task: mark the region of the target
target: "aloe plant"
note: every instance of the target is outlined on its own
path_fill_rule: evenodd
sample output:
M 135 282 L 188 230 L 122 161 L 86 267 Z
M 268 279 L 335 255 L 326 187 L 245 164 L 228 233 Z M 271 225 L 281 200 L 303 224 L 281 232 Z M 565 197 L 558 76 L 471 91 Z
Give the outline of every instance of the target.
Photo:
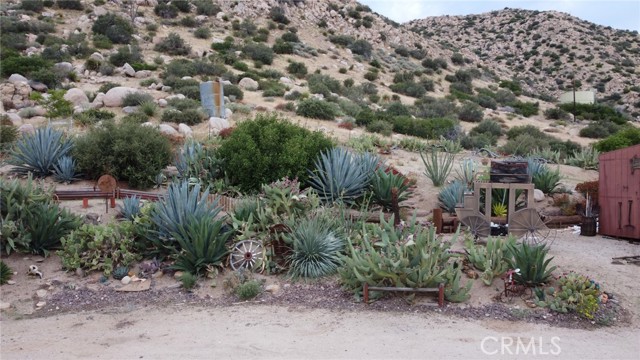
M 457 204 L 462 203 L 463 199 L 464 192 L 466 188 L 466 184 L 459 180 L 456 180 L 451 183 L 442 189 L 438 195 L 439 206 L 444 210 L 450 213 L 454 215 Z
M 37 129 L 34 134 L 23 136 L 15 145 L 11 152 L 9 161 L 14 167 L 12 171 L 19 174 L 31 173 L 37 177 L 45 177 L 50 175 L 59 159 L 69 153 L 72 147 L 72 142 L 64 136 L 62 132 L 49 127 Z
M 179 245 L 181 250 L 174 255 L 175 261 L 173 268 L 182 271 L 197 275 L 203 272 L 209 266 L 221 266 L 228 252 L 226 246 L 226 242 L 232 233 L 228 231 L 223 231 L 224 219 L 215 220 L 207 217 L 198 217 L 190 215 L 185 218 L 183 222 L 175 224 L 175 230 L 171 235 Z
M 480 277 L 487 287 L 492 284 L 494 278 L 506 272 L 509 268 L 509 264 L 508 260 L 512 255 L 509 249 L 516 244 L 515 238 L 511 237 L 505 239 L 489 237 L 486 245 L 474 245 L 472 241 L 465 242 L 465 252 L 470 263 L 478 270 L 482 272 Z
M 425 159 L 424 153 L 420 152 L 420 155 L 425 166 L 425 174 L 432 182 L 434 186 L 438 187 L 442 186 L 452 169 L 455 156 L 454 154 L 449 152 L 439 153 L 436 149 L 432 149 L 428 158 Z
M 76 173 L 76 161 L 72 157 L 65 155 L 60 158 L 56 164 L 54 164 L 54 179 L 59 182 L 66 183 L 70 183 L 75 180 L 79 180 L 79 174 Z
M 309 172 L 310 177 L 309 182 L 312 188 L 316 190 L 319 195 L 321 200 L 328 203 L 338 203 L 353 204 L 359 198 L 363 196 L 369 184 L 373 174 L 372 168 L 375 169 L 373 164 L 376 157 L 369 155 L 355 155 L 346 149 L 338 147 L 321 153 L 319 157 L 315 162 L 315 170 Z
M 391 171 L 387 172 L 380 168 L 375 174 L 371 182 L 372 201 L 381 206 L 388 211 L 392 210 L 392 191 L 395 187 L 397 191 L 397 199 L 398 203 L 408 199 L 412 192 L 407 178 L 401 174 L 395 174 Z
M 292 253 L 289 257 L 289 274 L 295 278 L 317 278 L 335 273 L 341 263 L 340 257 L 340 253 L 344 250 L 345 242 L 339 231 L 334 230 L 335 225 L 326 219 L 316 217 L 314 218 L 304 219 L 296 224 L 291 233 L 285 236 L 292 245 Z
M 198 184 L 192 185 L 185 181 L 169 184 L 167 193 L 156 205 L 152 211 L 151 220 L 155 227 L 155 231 L 150 234 L 149 239 L 157 248 L 161 252 L 167 252 L 172 253 L 176 252 L 181 248 L 172 235 L 178 232 L 180 226 L 190 217 L 198 219 L 206 219 L 210 220 L 216 218 L 222 209 L 218 205 L 217 199 L 212 202 L 208 201 L 209 192 L 208 188 L 201 193 L 201 186 Z
M 520 271 L 513 276 L 516 282 L 530 286 L 534 286 L 542 284 L 546 282 L 556 268 L 556 266 L 549 266 L 554 257 L 546 258 L 549 250 L 545 245 L 530 245 L 526 243 L 515 245 L 509 245 L 509 250 L 514 258 L 506 260 L 512 269 L 519 269 Z
M 578 151 L 573 152 L 572 156 L 567 160 L 567 164 L 574 166 L 578 166 L 584 169 L 598 169 L 600 152 L 596 149 L 592 147 L 586 147 Z

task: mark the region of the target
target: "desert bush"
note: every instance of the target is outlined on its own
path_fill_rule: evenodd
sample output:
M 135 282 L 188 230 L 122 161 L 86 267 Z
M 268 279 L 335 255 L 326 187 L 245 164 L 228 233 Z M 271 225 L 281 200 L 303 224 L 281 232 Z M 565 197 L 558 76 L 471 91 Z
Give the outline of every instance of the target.
M 328 39 L 329 39 L 329 41 L 337 45 L 345 46 L 346 47 L 352 44 L 355 40 L 354 38 L 348 35 L 330 35 Z
M 185 99 L 171 98 L 173 99 L 168 100 L 168 105 L 178 110 L 183 111 L 189 109 L 199 109 L 201 105 L 199 101 L 187 98 Z
M 337 115 L 337 110 L 335 107 L 335 105 L 326 101 L 313 98 L 309 98 L 301 101 L 298 105 L 296 111 L 298 115 L 310 118 L 326 120 L 333 120 Z
M 600 120 L 611 121 L 619 125 L 621 125 L 627 122 L 627 118 L 610 106 L 603 104 L 576 104 L 569 103 L 565 104 L 560 104 L 558 108 L 574 115 L 579 119 L 595 120 L 600 121 Z
M 537 115 L 539 111 L 539 103 L 536 103 L 515 101 L 510 104 L 510 106 L 511 106 L 515 109 L 516 113 L 520 114 L 525 117 L 531 117 L 529 116 Z
M 286 42 L 293 42 L 295 43 L 300 42 L 299 38 L 297 34 L 293 32 L 285 32 L 281 37 L 282 40 Z
M 274 6 L 276 7 L 272 7 L 269 13 L 269 17 L 274 21 L 277 23 L 284 24 L 284 25 L 289 24 L 290 20 L 286 17 L 285 12 L 283 8 L 279 6 Z
M 244 95 L 243 91 L 237 86 L 235 85 L 225 85 L 224 90 L 225 95 L 236 98 L 234 99 L 237 100 L 242 100 Z
M 536 305 L 540 307 L 548 307 L 550 310 L 562 313 L 575 312 L 586 319 L 593 320 L 595 314 L 599 309 L 601 289 L 599 284 L 585 276 L 572 272 L 559 278 L 557 282 L 557 288 L 550 287 L 546 289 L 536 288 Z
M 11 279 L 13 275 L 13 271 L 4 261 L 0 261 L 0 285 L 4 285 L 8 283 Z
M 196 38 L 203 39 L 209 39 L 211 36 L 211 30 L 207 27 L 203 27 L 205 26 L 201 27 L 200 27 L 194 31 L 194 35 Z
M 158 16 L 164 19 L 173 19 L 177 17 L 178 15 L 178 9 L 175 5 L 167 3 L 158 3 L 154 8 L 154 13 Z
M 544 111 L 544 115 L 546 119 L 557 120 L 566 120 L 570 118 L 570 114 L 564 110 L 558 107 L 556 108 L 550 108 Z
M 221 9 L 219 5 L 215 3 L 211 0 L 197 0 L 193 2 L 196 7 L 196 13 L 199 15 L 205 15 L 210 16 L 215 15 L 221 11 Z
M 480 278 L 486 286 L 490 286 L 494 278 L 503 274 L 509 269 L 509 264 L 508 260 L 512 257 L 510 250 L 516 243 L 516 237 L 498 238 L 488 237 L 486 245 L 476 245 L 470 240 L 465 241 L 465 251 L 469 261 L 477 270 L 482 272 Z
M 620 130 L 621 126 L 614 123 L 610 121 L 594 121 L 587 125 L 587 127 L 581 129 L 579 133 L 580 137 L 595 138 L 604 138 L 614 134 Z
M 56 253 L 61 257 L 63 269 L 74 271 L 79 268 L 89 271 L 101 271 L 106 276 L 110 276 L 117 267 L 127 267 L 140 260 L 141 256 L 135 253 L 134 223 L 127 222 L 104 225 L 94 225 L 86 224 L 72 231 L 61 239 L 62 249 Z
M 307 74 L 308 70 L 305 64 L 301 62 L 295 62 L 295 61 L 290 63 L 287 67 L 287 72 L 299 78 L 304 78 Z
M 84 7 L 80 0 L 56 0 L 56 4 L 59 9 L 80 10 L 84 10 Z
M 375 120 L 370 123 L 366 125 L 366 127 L 367 131 L 375 133 L 378 133 L 384 136 L 391 136 L 393 132 L 393 124 L 383 120 Z
M 95 34 L 100 34 L 105 36 L 112 42 L 116 44 L 127 44 L 131 43 L 133 32 L 134 34 L 134 29 L 129 21 L 113 13 L 110 13 L 98 16 L 92 27 L 92 32 Z
M 262 292 L 262 288 L 261 283 L 257 280 L 248 280 L 237 286 L 235 290 L 235 294 L 237 295 L 240 300 L 250 300 L 258 296 Z
M 601 152 L 606 152 L 615 150 L 638 144 L 640 144 L 640 129 L 636 128 L 627 128 L 596 143 L 594 147 Z
M 421 83 L 417 83 L 413 81 L 403 81 L 405 82 L 400 82 L 392 84 L 389 87 L 391 90 L 397 93 L 402 94 L 413 97 L 418 98 L 422 97 L 427 91 Z
M 27 77 L 31 77 L 31 75 L 41 69 L 45 69 L 47 71 L 52 71 L 52 63 L 38 55 L 30 56 L 24 56 L 17 55 L 4 58 L 2 58 L 2 66 L 0 69 L 0 74 L 4 77 L 8 77 L 12 74 L 17 73 Z
M 155 45 L 154 50 L 160 52 L 167 53 L 167 54 L 176 56 L 181 55 L 188 55 L 191 51 L 191 46 L 186 43 L 177 33 L 170 33 L 168 36 L 162 39 Z
M 62 132 L 49 127 L 37 129 L 34 134 L 22 136 L 16 143 L 14 147 L 9 154 L 9 163 L 14 165 L 12 172 L 23 174 L 31 173 L 37 177 L 45 177 L 51 174 L 55 165 L 60 159 L 71 151 L 73 144 Z
M 3 152 L 11 147 L 18 137 L 19 133 L 18 128 L 11 122 L 5 114 L 0 117 L 0 152 Z
M 445 98 L 441 98 L 437 99 L 432 97 L 422 97 L 424 98 L 417 99 L 414 104 L 414 115 L 418 117 L 425 118 L 444 118 L 449 117 L 456 113 L 456 107 L 455 103 L 450 100 Z
M 38 13 L 42 11 L 44 8 L 44 1 L 42 0 L 21 0 L 19 8 L 26 11 L 38 12 Z
M 486 119 L 472 129 L 471 128 L 470 135 L 481 134 L 488 134 L 492 136 L 498 137 L 502 136 L 503 132 L 501 125 L 497 122 L 493 120 Z
M 340 94 L 342 91 L 342 86 L 339 80 L 332 78 L 331 76 L 319 74 L 312 74 L 307 77 L 307 84 L 309 88 L 310 93 L 315 94 L 322 94 L 325 98 L 329 97 L 333 93 Z
M 371 44 L 366 40 L 362 39 L 358 39 L 351 43 L 348 47 L 352 52 L 352 53 L 363 56 L 365 59 L 369 59 L 371 56 L 372 50 L 373 48 Z
M 225 139 L 220 148 L 219 156 L 224 160 L 224 168 L 228 170 L 230 184 L 239 186 L 242 191 L 258 191 L 262 184 L 269 183 L 285 177 L 293 178 L 297 177 L 301 182 L 305 182 L 308 177 L 306 169 L 312 167 L 314 159 L 321 151 L 331 147 L 333 142 L 320 132 L 312 132 L 290 123 L 272 114 L 259 114 L 254 120 L 240 122 L 229 138 Z
M 344 248 L 345 241 L 339 231 L 336 230 L 333 222 L 325 218 L 320 217 L 304 218 L 295 224 L 290 234 L 286 235 L 288 242 L 292 244 L 292 253 L 289 257 L 289 262 L 290 266 L 289 273 L 293 278 L 316 278 L 326 276 L 335 273 L 341 263 L 339 255 Z
M 252 60 L 261 62 L 262 64 L 271 65 L 273 61 L 274 51 L 266 45 L 257 43 L 249 43 L 243 47 L 243 53 L 247 55 Z
M 163 122 L 169 122 L 178 124 L 180 123 L 184 123 L 190 126 L 193 126 L 202 123 L 207 117 L 203 112 L 198 109 L 186 109 L 181 111 L 176 109 L 167 109 L 162 113 L 161 120 Z
M 78 227 L 81 223 L 80 218 L 73 214 L 67 209 L 60 209 L 57 204 L 37 203 L 30 210 L 26 216 L 27 232 L 30 238 L 29 247 L 30 251 L 36 254 L 47 256 L 50 250 L 58 249 L 64 236 Z
M 76 139 L 73 154 L 78 163 L 79 170 L 88 176 L 94 179 L 104 174 L 110 174 L 120 180 L 128 181 L 130 186 L 136 188 L 145 188 L 153 185 L 155 176 L 170 163 L 172 155 L 169 140 L 160 133 L 157 129 L 130 122 L 117 125 L 112 121 L 104 121 L 102 127 L 90 129 L 88 133 Z
M 458 119 L 462 121 L 471 122 L 482 122 L 484 115 L 481 107 L 476 104 L 472 102 L 465 102 L 461 107 L 458 112 Z
M 149 102 L 153 103 L 154 99 L 151 95 L 143 92 L 129 92 L 123 99 L 122 106 L 138 106 L 144 103 L 148 103 Z
M 114 65 L 119 67 L 124 65 L 126 63 L 132 64 L 143 60 L 141 50 L 139 46 L 133 45 L 125 45 L 127 46 L 122 46 L 114 53 L 109 56 L 109 62 Z

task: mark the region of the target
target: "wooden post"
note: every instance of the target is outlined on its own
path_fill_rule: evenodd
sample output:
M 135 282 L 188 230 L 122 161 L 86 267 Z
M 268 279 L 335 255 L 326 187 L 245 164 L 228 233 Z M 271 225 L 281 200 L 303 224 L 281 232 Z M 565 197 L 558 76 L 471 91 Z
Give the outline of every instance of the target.
M 434 209 L 433 210 L 433 221 L 436 228 L 436 234 L 441 234 L 443 225 L 442 210 L 441 208 L 436 208 Z
M 110 204 L 111 208 L 115 208 L 116 206 L 116 204 L 115 197 L 111 197 L 110 200 Z
M 442 283 L 440 283 L 438 287 L 438 303 L 439 307 L 443 307 L 444 305 L 444 284 Z
M 87 208 L 89 207 L 88 202 L 88 198 L 83 198 L 83 200 L 82 198 L 83 202 L 82 206 L 83 208 Z

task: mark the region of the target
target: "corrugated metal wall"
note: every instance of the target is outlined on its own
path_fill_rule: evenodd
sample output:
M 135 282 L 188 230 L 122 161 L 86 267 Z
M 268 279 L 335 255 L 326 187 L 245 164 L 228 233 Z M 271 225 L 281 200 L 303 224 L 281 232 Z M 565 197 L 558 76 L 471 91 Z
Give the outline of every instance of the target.
M 599 225 L 599 234 L 640 240 L 640 144 L 630 147 L 602 154 L 599 158 L 599 202 L 600 206 Z

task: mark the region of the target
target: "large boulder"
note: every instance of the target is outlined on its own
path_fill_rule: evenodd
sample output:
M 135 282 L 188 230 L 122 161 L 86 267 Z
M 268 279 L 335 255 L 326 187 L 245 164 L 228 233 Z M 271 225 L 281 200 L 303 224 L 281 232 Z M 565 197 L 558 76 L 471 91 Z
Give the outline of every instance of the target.
M 181 122 L 178 126 L 178 132 L 186 137 L 191 137 L 193 136 L 193 132 L 191 128 L 186 124 L 182 123 Z
M 536 202 L 540 202 L 545 200 L 545 194 L 539 189 L 534 189 L 534 199 Z
M 12 74 L 8 79 L 8 81 L 12 83 L 23 82 L 27 83 L 28 81 L 28 79 L 23 76 L 19 74 Z
M 160 124 L 158 127 L 158 129 L 162 134 L 167 135 L 171 137 L 177 137 L 179 136 L 179 132 L 173 127 L 171 125 L 165 124 Z
M 104 96 L 103 100 L 104 106 L 109 107 L 118 107 L 122 106 L 123 100 L 126 95 L 130 93 L 134 93 L 138 91 L 137 89 L 129 87 L 123 87 L 115 87 L 109 90 Z
M 125 63 L 122 68 L 123 73 L 127 76 L 132 77 L 134 77 L 136 73 L 135 69 L 129 64 L 127 63 Z
M 245 77 L 240 80 L 238 84 L 240 87 L 246 90 L 253 91 L 258 90 L 259 86 L 258 82 L 248 77 Z
M 217 135 L 220 131 L 230 127 L 229 121 L 223 118 L 215 117 L 211 117 L 209 120 L 209 126 L 212 131 Z
M 84 91 L 78 88 L 72 88 L 67 91 L 64 96 L 64 99 L 70 102 L 75 106 L 81 106 L 81 107 L 85 106 L 89 104 L 89 100 L 87 96 Z
M 30 100 L 29 96 L 31 92 L 31 87 L 27 83 L 23 82 L 19 82 L 13 83 L 8 82 L 0 84 L 0 98 L 3 104 L 3 109 L 9 109 L 13 108 L 18 109 L 29 106 L 31 106 L 33 102 Z

